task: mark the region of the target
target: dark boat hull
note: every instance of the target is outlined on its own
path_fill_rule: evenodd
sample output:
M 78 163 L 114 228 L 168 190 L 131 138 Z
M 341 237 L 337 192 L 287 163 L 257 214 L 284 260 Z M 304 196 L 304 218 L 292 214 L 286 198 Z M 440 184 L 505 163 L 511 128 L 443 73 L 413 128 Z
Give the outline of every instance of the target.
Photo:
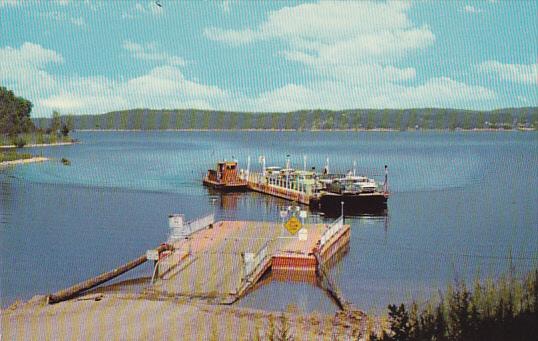
M 339 215 L 342 209 L 342 201 L 344 204 L 344 214 L 365 214 L 370 213 L 374 214 L 381 212 L 387 208 L 387 203 L 388 197 L 381 193 L 344 195 L 340 194 L 326 193 L 317 198 L 312 198 L 310 201 L 310 206 L 314 209 L 318 210 L 327 214 L 334 213 Z

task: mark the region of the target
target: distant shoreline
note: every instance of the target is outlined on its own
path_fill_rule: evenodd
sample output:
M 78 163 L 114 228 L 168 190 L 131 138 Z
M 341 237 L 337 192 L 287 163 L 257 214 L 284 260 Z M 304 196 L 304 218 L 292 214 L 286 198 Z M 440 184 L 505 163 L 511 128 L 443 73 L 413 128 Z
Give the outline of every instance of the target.
M 57 142 L 59 143 L 39 144 L 29 144 L 25 145 L 22 147 L 21 148 L 26 148 L 45 147 L 51 147 L 56 146 L 71 145 L 77 143 L 75 142 Z M 0 149 L 7 149 L 20 148 L 18 147 L 14 145 L 2 145 L 1 147 L 0 145 Z
M 0 167 L 3 166 L 8 166 L 21 164 L 34 163 L 44 162 L 49 160 L 48 158 L 44 157 L 31 157 L 33 158 L 23 159 L 19 159 L 17 160 L 0 162 Z
M 409 129 L 403 130 L 388 128 L 381 128 L 367 129 L 363 128 L 355 129 L 310 129 L 306 130 L 296 129 L 255 129 L 251 128 L 247 129 L 204 129 L 196 128 L 194 129 L 78 129 L 75 131 L 84 132 L 240 132 L 244 131 L 249 132 L 263 132 L 267 131 L 272 132 L 407 132 L 471 132 L 512 132 L 517 131 L 522 132 L 531 131 L 538 131 L 533 128 L 499 129 L 495 128 L 452 129 Z

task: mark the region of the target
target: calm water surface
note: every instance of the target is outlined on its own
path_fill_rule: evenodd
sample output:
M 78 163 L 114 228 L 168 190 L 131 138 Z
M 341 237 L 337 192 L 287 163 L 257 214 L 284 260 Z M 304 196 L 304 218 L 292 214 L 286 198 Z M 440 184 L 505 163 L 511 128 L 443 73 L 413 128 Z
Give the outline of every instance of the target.
M 533 132 L 474 133 L 274 132 L 80 132 L 75 136 L 84 142 L 77 145 L 31 150 L 49 157 L 71 159 L 72 165 L 67 167 L 56 161 L 0 170 L 0 202 L 1 302 L 3 307 L 17 299 L 27 299 L 36 294 L 54 291 L 108 270 L 159 244 L 167 238 L 167 214 L 184 213 L 190 219 L 214 210 L 219 219 L 278 220 L 278 210 L 290 203 L 254 193 L 221 196 L 201 187 L 201 175 L 219 159 L 237 158 L 244 168 L 250 155 L 253 169 L 259 169 L 258 156 L 264 154 L 269 165 L 284 165 L 286 154 L 290 154 L 294 167 L 301 168 L 306 154 L 309 166 L 323 167 L 328 156 L 331 170 L 347 171 L 356 160 L 358 172 L 374 175 L 381 181 L 384 163 L 389 165 L 391 193 L 386 214 L 375 216 L 345 217 L 352 228 L 350 250 L 332 265 L 331 274 L 347 298 L 365 311 L 381 311 L 388 303 L 427 298 L 454 280 L 496 276 L 508 270 L 510 257 L 517 272 L 521 273 L 538 263 L 538 134 Z M 292 307 L 304 311 L 332 312 L 337 308 L 320 288 L 308 282 L 282 282 L 268 277 L 259 288 L 237 303 L 243 306 L 280 310 Z M 150 265 L 145 265 L 122 279 L 150 275 Z M 312 213 L 310 220 L 324 220 L 322 216 Z

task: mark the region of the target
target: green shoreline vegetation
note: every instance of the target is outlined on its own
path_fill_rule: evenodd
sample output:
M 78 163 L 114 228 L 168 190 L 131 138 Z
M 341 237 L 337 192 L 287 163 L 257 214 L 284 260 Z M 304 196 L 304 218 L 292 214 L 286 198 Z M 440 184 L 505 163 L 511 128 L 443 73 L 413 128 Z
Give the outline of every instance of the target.
M 503 275 L 496 282 L 491 278 L 482 282 L 476 279 L 471 290 L 462 282 L 458 282 L 454 285 L 449 285 L 445 293 L 422 304 L 413 301 L 410 305 L 388 305 L 388 316 L 367 316 L 365 334 L 359 336 L 356 340 L 385 341 L 430 341 L 528 340 L 535 339 L 538 331 L 538 268 L 534 268 L 521 278 L 517 278 L 511 275 Z M 295 336 L 301 332 L 290 327 L 284 314 L 275 323 L 270 321 L 268 334 L 270 340 L 295 340 Z M 258 329 L 254 339 L 261 339 Z
M 538 268 L 534 268 L 521 279 L 516 278 L 510 274 L 502 276 L 496 281 L 489 279 L 484 282 L 475 279 L 472 290 L 466 287 L 465 283 L 459 282 L 453 286 L 449 286 L 445 294 L 441 294 L 439 299 L 429 301 L 421 305 L 414 302 L 407 306 L 404 304 L 388 306 L 388 327 L 379 335 L 369 330 L 369 339 L 386 341 L 399 340 L 528 340 L 535 339 L 538 332 L 538 279 Z
M 72 116 L 62 117 L 59 112 L 54 111 L 48 127 L 36 127 L 30 115 L 33 105 L 30 101 L 24 98 L 15 96 L 12 90 L 0 86 L 0 146 L 4 148 L 11 147 L 21 148 L 27 145 L 37 146 L 42 145 L 52 145 L 62 143 L 71 143 L 75 141 L 68 135 L 73 129 L 73 120 Z M 13 151 L 0 153 L 0 158 L 1 162 L 8 161 L 22 160 L 32 158 L 32 155 L 25 153 L 20 154 Z
M 136 109 L 110 112 L 105 114 L 91 115 L 61 116 L 61 120 L 70 121 L 74 130 L 109 130 L 113 131 L 162 130 L 243 130 L 247 131 L 260 130 L 320 131 L 336 131 L 340 130 L 355 131 L 371 130 L 402 131 L 430 130 L 441 131 L 474 130 L 538 130 L 538 107 L 525 107 L 523 108 L 509 108 L 487 111 L 477 111 L 453 109 L 426 108 L 420 109 L 359 109 L 338 111 L 322 110 L 306 110 L 283 113 L 266 113 L 196 110 L 192 109 L 170 110 Z M 38 128 L 44 129 L 51 125 L 52 118 L 36 118 L 32 120 Z

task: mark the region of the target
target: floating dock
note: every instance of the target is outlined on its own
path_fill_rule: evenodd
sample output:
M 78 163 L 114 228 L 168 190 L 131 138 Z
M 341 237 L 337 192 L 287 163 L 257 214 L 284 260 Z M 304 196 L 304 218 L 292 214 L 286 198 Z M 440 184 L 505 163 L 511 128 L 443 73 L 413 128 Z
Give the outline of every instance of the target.
M 232 304 L 252 289 L 265 273 L 270 270 L 278 280 L 302 281 L 310 282 L 315 278 L 343 310 L 348 310 L 349 306 L 327 276 L 325 264 L 349 248 L 350 234 L 350 226 L 345 224 L 342 216 L 330 224 L 302 224 L 296 230 L 297 234 L 293 235 L 285 229 L 282 223 L 255 221 L 214 221 L 214 216 L 210 215 L 194 221 L 183 223 L 183 215 L 171 215 L 170 220 L 171 232 L 168 242 L 115 269 L 63 290 L 48 295 L 48 303 L 57 303 L 80 295 L 148 261 L 154 261 L 154 270 L 150 285 L 141 294 L 152 297 L 162 297 L 198 299 L 214 304 Z
M 168 251 L 165 257 L 160 260 L 158 266 L 159 275 L 149 292 L 158 296 L 199 298 L 211 303 L 230 304 L 236 301 L 254 286 L 264 273 L 271 269 L 275 275 L 282 279 L 289 277 L 295 280 L 304 276 L 307 280 L 316 276 L 320 261 L 325 264 L 337 251 L 349 245 L 350 227 L 340 218 L 332 224 L 304 224 L 300 237 L 291 235 L 278 223 L 253 221 L 222 221 L 214 223 L 209 227 L 201 229 L 184 238 L 173 242 L 174 251 Z

